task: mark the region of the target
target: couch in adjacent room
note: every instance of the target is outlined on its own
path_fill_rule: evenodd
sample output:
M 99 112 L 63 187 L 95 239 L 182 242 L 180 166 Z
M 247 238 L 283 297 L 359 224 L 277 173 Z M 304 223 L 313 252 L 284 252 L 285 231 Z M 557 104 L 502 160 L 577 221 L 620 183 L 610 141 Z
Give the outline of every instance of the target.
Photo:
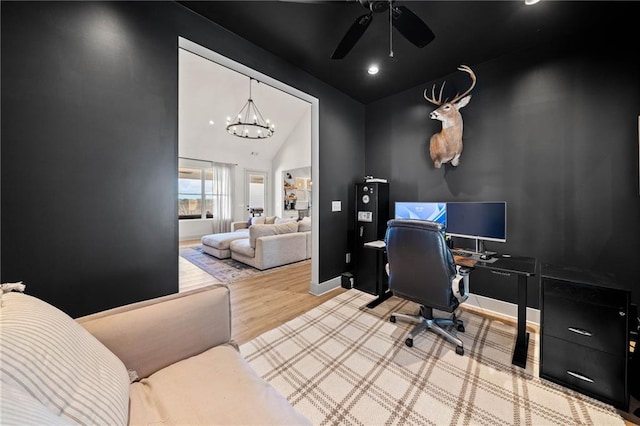
M 201 243 L 203 251 L 208 254 L 220 259 L 226 259 L 231 257 L 230 244 L 233 240 L 249 237 L 249 227 L 254 224 L 274 224 L 277 218 L 276 216 L 268 217 L 260 216 L 250 217 L 248 221 L 236 221 L 231 223 L 231 232 L 208 234 L 201 237 Z
M 55 307 L 29 295 L 13 292 L 2 295 L 0 307 L 0 345 L 2 349 L 0 415 L 3 424 L 12 425 L 40 424 L 45 425 L 89 424 L 96 425 L 252 425 L 300 425 L 311 423 L 293 408 L 286 399 L 256 373 L 242 357 L 231 337 L 231 317 L 229 289 L 221 284 L 205 288 L 136 303 L 87 316 L 74 320 Z
M 286 221 L 282 223 L 266 224 L 257 224 L 249 226 L 249 238 L 235 240 L 230 242 L 231 258 L 262 270 L 300 261 L 311 258 L 311 219 L 304 219 L 300 221 Z

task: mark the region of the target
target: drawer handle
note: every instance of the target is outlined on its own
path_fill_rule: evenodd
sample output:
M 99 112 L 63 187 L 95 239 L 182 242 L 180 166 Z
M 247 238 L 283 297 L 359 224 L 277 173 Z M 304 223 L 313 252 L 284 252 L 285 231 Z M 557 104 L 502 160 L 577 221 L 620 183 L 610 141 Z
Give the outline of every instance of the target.
M 587 377 L 571 371 L 567 371 L 568 374 L 574 377 L 579 379 L 590 383 L 594 383 L 595 382 L 591 379 Z
M 592 336 L 592 333 L 586 330 L 582 329 L 575 328 L 571 327 L 568 327 L 568 330 L 575 333 L 585 336 L 589 337 Z
M 498 275 L 507 276 L 511 276 L 511 273 L 503 272 L 492 270 L 489 271 L 492 273 Z

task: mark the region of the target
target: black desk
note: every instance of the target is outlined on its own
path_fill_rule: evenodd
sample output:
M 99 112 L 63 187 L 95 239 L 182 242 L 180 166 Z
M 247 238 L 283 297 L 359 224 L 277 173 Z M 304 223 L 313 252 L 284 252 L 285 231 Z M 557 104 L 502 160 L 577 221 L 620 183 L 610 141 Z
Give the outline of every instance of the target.
M 488 269 L 495 273 L 507 275 L 513 274 L 517 275 L 518 288 L 517 305 L 518 303 L 517 336 L 512 360 L 512 364 L 525 368 L 526 366 L 528 345 L 529 341 L 529 334 L 526 330 L 527 287 L 527 278 L 535 275 L 537 262 L 535 258 L 525 257 L 508 257 L 497 255 L 497 259 L 491 263 L 459 256 L 454 256 L 456 264 L 477 268 Z
M 376 270 L 376 294 L 378 297 L 365 306 L 368 308 L 373 308 L 392 296 L 392 292 L 389 291 L 388 284 L 384 278 L 385 270 L 385 260 L 386 246 L 382 240 L 379 240 L 364 244 L 364 248 L 372 249 L 377 251 Z

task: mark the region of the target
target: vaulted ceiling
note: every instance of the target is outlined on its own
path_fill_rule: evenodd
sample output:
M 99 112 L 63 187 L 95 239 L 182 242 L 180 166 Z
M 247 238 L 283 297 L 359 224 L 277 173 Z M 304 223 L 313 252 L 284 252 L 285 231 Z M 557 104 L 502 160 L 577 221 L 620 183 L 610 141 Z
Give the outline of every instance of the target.
M 433 31 L 435 39 L 421 49 L 406 40 L 390 23 L 388 12 L 374 13 L 372 22 L 350 52 L 342 60 L 331 59 L 331 55 L 355 20 L 369 11 L 362 3 L 367 0 L 321 1 L 307 0 L 288 0 L 284 1 L 179 1 L 182 5 L 299 67 L 365 104 L 453 73 L 460 64 L 474 65 L 516 51 L 522 51 L 542 43 L 588 42 L 610 26 L 614 26 L 617 17 L 640 12 L 639 2 L 587 1 L 555 1 L 543 0 L 532 6 L 526 6 L 524 1 L 396 1 L 395 5 L 407 7 Z M 366 68 L 375 62 L 381 70 L 377 75 L 369 75 Z M 393 58 L 388 57 L 393 50 Z
M 204 58 L 184 50 L 179 50 L 179 142 L 181 156 L 200 158 L 212 158 L 209 153 L 215 153 L 218 158 L 249 158 L 253 155 L 259 155 L 261 159 L 271 160 L 276 154 L 295 128 L 310 112 L 310 104 L 270 86 L 254 80 L 251 84 L 251 95 L 262 114 L 277 126 L 273 137 L 258 140 L 246 139 L 230 135 L 226 130 L 226 120 L 238 113 L 246 102 L 249 95 L 250 81 L 249 77 Z M 310 143 L 310 137 L 304 143 Z M 235 153 L 230 157 L 229 152 Z

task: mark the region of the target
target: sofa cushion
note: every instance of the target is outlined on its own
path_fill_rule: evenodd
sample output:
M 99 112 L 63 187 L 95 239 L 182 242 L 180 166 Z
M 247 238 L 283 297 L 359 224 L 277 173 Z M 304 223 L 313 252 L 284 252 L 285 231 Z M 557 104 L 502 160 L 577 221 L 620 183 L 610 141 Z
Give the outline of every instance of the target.
M 210 425 L 214 424 L 227 425 L 237 424 L 248 425 L 273 425 L 278 424 L 303 425 L 310 424 L 308 420 L 293 409 L 286 399 L 265 381 L 257 375 L 234 347 L 229 345 L 220 345 L 194 356 L 171 365 L 138 382 L 131 384 L 131 424 L 153 424 Z
M 8 293 L 3 295 L 0 310 L 0 344 L 2 359 L 0 366 L 3 394 L 3 404 L 25 404 L 26 393 L 33 399 L 25 411 L 15 414 L 23 417 L 33 415 L 32 419 L 24 423 L 39 423 L 47 410 L 59 420 L 54 423 L 109 424 L 126 424 L 128 419 L 129 393 L 129 376 L 123 363 L 92 335 L 64 312 L 34 297 L 19 293 Z M 4 397 L 16 400 L 7 402 Z M 13 387 L 11 392 L 5 391 Z
M 230 245 L 230 250 L 235 253 L 239 253 L 243 255 L 251 258 L 255 257 L 255 248 L 250 247 L 250 241 L 247 237 L 247 239 L 243 239 L 237 240 L 232 241 Z
M 273 235 L 287 234 L 288 233 L 297 232 L 298 228 L 297 222 L 294 221 L 292 222 L 283 223 L 271 225 L 253 225 L 250 229 L 249 236 L 250 244 L 251 248 L 255 248 L 255 242 L 256 238 Z
M 298 222 L 298 232 L 304 232 L 311 231 L 311 221 L 310 217 L 306 217 L 304 218 Z
M 213 247 L 220 250 L 225 250 L 229 249 L 230 242 L 237 239 L 242 238 L 247 238 L 249 235 L 249 229 L 240 229 L 236 231 L 223 233 L 211 234 L 205 235 L 201 237 L 201 243 L 208 246 Z

